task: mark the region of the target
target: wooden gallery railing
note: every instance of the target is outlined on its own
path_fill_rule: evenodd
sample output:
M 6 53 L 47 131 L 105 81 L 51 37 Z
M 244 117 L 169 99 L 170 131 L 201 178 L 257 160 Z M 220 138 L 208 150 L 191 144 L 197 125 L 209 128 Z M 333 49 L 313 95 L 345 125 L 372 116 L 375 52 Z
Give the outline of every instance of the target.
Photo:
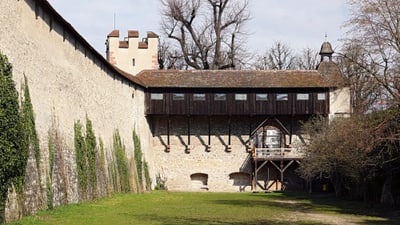
M 252 151 L 252 156 L 254 160 L 259 160 L 288 159 L 300 159 L 304 157 L 304 153 L 300 151 L 299 151 L 295 148 L 253 148 Z

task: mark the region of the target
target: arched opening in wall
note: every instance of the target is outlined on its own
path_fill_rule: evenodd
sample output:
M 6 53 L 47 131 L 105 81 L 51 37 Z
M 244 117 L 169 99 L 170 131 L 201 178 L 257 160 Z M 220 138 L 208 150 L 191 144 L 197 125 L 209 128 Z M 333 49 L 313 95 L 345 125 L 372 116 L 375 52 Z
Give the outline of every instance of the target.
M 192 187 L 193 190 L 208 190 L 208 174 L 202 173 L 195 173 L 190 175 Z
M 238 190 L 239 192 L 243 192 L 246 191 L 246 188 L 251 188 L 251 176 L 249 173 L 241 172 L 235 172 L 230 174 L 229 175 L 229 180 L 232 180 L 233 182 L 233 186 L 237 186 L 239 188 Z

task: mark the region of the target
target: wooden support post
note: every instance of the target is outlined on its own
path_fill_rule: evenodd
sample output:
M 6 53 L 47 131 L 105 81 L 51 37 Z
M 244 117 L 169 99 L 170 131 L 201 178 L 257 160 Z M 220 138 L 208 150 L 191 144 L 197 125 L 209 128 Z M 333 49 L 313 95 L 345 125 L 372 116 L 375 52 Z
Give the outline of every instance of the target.
M 291 164 L 295 162 L 295 160 L 292 160 L 285 166 L 282 159 L 280 162 L 280 166 L 278 166 L 275 162 L 271 161 L 271 163 L 280 173 L 281 189 L 282 191 L 283 189 L 284 173 L 290 166 Z
M 290 133 L 289 143 L 291 146 L 292 142 L 293 129 L 294 123 L 294 117 L 293 114 L 291 118 Z
M 249 118 L 249 139 L 247 147 L 247 151 L 250 152 L 251 152 L 251 151 L 253 144 L 252 135 L 251 137 L 252 130 L 251 115 Z
M 280 178 L 281 184 L 281 191 L 283 191 L 283 187 L 284 175 L 284 170 L 283 169 L 284 165 L 282 159 L 281 161 L 280 166 L 280 170 L 281 180 Z
M 231 151 L 231 116 L 229 116 L 228 123 L 228 145 L 226 151 L 229 152 Z
M 269 161 L 270 160 L 266 160 L 266 161 L 262 163 L 260 167 L 258 167 L 257 172 L 265 166 Z
M 258 172 L 257 164 L 257 160 L 254 161 L 255 163 L 254 177 L 253 181 L 254 179 L 253 183 L 254 187 L 253 188 L 254 191 L 257 191 L 257 182 L 258 184 L 257 177 L 257 170 Z
M 212 117 L 208 116 L 208 141 L 207 150 L 208 152 L 211 151 L 211 118 Z
M 190 116 L 188 116 L 187 119 L 187 129 L 188 127 L 187 133 L 188 139 L 187 150 L 186 148 L 187 153 L 190 153 L 191 149 L 191 123 Z
M 167 141 L 166 152 L 169 152 L 170 150 L 170 125 L 171 121 L 170 116 L 168 116 L 167 121 Z

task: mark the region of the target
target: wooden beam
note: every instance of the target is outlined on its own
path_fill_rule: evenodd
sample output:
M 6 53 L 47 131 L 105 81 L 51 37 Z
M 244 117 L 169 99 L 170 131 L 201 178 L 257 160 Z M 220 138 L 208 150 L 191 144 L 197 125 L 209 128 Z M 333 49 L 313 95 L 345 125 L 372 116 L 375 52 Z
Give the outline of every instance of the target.
M 228 129 L 228 144 L 230 147 L 231 143 L 231 116 L 229 116 L 228 123 L 229 128 Z
M 169 116 L 168 115 L 167 124 L 167 144 L 169 147 L 170 143 L 170 128 L 171 120 Z
M 258 167 L 257 172 L 265 166 L 269 161 L 270 160 L 266 160 L 266 161 L 262 163 L 260 167 Z
M 171 121 L 170 116 L 168 116 L 167 121 L 167 141 L 166 152 L 169 152 L 170 150 L 170 127 Z
M 253 190 L 256 191 L 257 191 L 257 160 L 253 161 L 255 162 L 255 168 L 254 173 L 255 175 L 254 174 L 253 185 L 254 185 Z
M 211 118 L 212 117 L 208 116 L 208 145 L 211 145 Z
M 187 128 L 188 142 L 188 146 L 192 145 L 191 144 L 191 137 L 190 139 L 191 135 L 191 123 L 190 116 L 188 116 L 187 119 L 187 126 L 188 130 Z

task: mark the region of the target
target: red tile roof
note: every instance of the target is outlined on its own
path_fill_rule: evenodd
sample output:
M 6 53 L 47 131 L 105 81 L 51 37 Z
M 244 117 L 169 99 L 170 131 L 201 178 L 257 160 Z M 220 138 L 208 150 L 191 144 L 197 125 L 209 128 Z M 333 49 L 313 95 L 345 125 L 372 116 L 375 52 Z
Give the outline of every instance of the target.
M 139 42 L 138 47 L 140 49 L 147 49 L 148 48 L 148 44 L 145 42 Z
M 139 32 L 136 30 L 128 30 L 128 38 L 138 38 L 139 36 Z
M 328 79 L 316 70 L 287 70 L 277 71 L 273 70 L 269 71 L 241 70 L 188 70 L 184 71 L 168 70 L 144 70 L 136 76 L 141 84 L 146 87 L 159 88 L 316 88 L 335 87 Z
M 119 37 L 120 35 L 119 30 L 113 30 L 113 31 L 109 33 L 108 37 Z

